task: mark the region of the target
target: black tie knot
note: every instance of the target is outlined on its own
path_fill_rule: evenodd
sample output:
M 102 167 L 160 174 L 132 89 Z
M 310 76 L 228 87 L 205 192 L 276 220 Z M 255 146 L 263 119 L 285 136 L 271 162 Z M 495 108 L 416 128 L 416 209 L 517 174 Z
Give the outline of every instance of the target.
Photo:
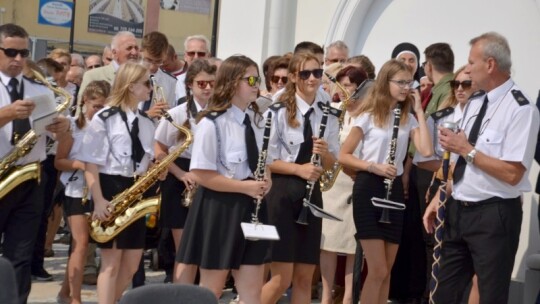
M 309 109 L 304 115 L 305 119 L 308 120 L 309 120 L 310 116 L 313 112 L 313 108 L 309 108 Z
M 10 88 L 10 92 L 14 90 L 18 93 L 18 89 L 19 81 L 18 82 L 17 78 L 11 78 L 8 84 L 9 84 Z
M 243 124 L 247 126 L 251 126 L 251 122 L 248 114 L 246 112 L 245 117 L 243 121 Z

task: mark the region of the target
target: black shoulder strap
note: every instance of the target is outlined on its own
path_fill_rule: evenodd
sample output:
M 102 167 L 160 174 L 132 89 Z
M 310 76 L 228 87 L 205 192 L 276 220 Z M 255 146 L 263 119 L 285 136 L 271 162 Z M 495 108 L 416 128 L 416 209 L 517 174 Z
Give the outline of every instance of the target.
M 105 110 L 100 113 L 99 113 L 98 117 L 102 119 L 104 121 L 108 119 L 108 118 L 121 112 L 119 108 L 117 107 L 112 107 L 110 108 Z
M 282 108 L 286 106 L 285 105 L 283 102 L 274 102 L 276 103 L 272 103 L 269 107 L 271 110 L 276 111 L 277 111 Z
M 432 119 L 436 122 L 440 119 L 449 115 L 453 113 L 454 111 L 454 107 L 449 107 L 442 109 L 431 114 Z
M 523 94 L 520 90 L 514 90 L 516 89 L 512 90 L 511 91 L 511 92 L 517 102 L 520 106 L 528 105 L 530 103 L 529 101 Z
M 225 113 L 227 111 L 223 110 L 225 111 L 213 111 L 209 112 L 204 116 L 209 119 L 214 120 L 218 117 Z

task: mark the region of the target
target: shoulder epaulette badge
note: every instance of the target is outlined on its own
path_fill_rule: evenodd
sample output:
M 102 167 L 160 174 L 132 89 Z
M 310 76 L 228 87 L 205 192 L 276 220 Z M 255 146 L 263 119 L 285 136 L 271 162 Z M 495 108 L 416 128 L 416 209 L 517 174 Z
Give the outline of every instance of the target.
M 204 116 L 209 119 L 214 120 L 218 117 L 225 113 L 227 111 L 213 111 L 209 112 Z
M 269 107 L 271 110 L 276 111 L 277 111 L 282 108 L 286 106 L 285 105 L 283 102 L 274 102 L 276 103 L 272 103 Z
M 105 110 L 100 113 L 99 113 L 98 117 L 105 121 L 107 119 L 114 115 L 119 113 L 119 111 L 118 107 L 112 107 L 110 108 Z
M 517 102 L 520 106 L 528 105 L 530 103 L 526 97 L 523 94 L 520 90 L 512 90 L 511 92 Z
M 434 119 L 432 120 L 436 121 L 453 113 L 454 112 L 454 108 L 452 107 L 448 107 L 443 109 L 442 109 L 433 113 L 430 116 Z
M 479 90 L 475 92 L 469 97 L 469 100 L 472 100 L 482 96 L 486 94 L 486 92 L 482 90 Z
M 45 84 L 41 82 L 36 80 L 37 79 L 27 77 L 23 75 L 23 78 L 32 83 L 41 85 L 46 86 Z

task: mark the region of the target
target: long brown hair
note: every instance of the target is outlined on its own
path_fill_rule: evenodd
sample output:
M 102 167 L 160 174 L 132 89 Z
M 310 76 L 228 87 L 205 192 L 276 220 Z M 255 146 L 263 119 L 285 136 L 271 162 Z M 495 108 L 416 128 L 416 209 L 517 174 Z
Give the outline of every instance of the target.
M 290 127 L 297 128 L 300 124 L 296 118 L 297 105 L 296 104 L 296 84 L 290 79 L 291 75 L 295 74 L 303 68 L 305 62 L 313 60 L 321 64 L 317 57 L 311 53 L 299 53 L 294 55 L 291 59 L 288 70 L 289 74 L 289 80 L 286 85 L 283 94 L 279 97 L 279 101 L 283 102 L 286 106 L 287 112 L 287 122 Z
M 112 107 L 121 107 L 124 111 L 128 108 L 135 108 L 140 100 L 136 100 L 134 96 L 129 89 L 130 85 L 142 80 L 148 72 L 148 69 L 139 63 L 127 62 L 122 64 L 117 72 L 108 104 Z
M 450 94 L 448 94 L 447 98 L 440 104 L 438 109 L 436 110 L 440 110 L 449 107 L 453 107 L 457 106 L 458 102 L 458 101 L 455 95 L 455 90 L 454 88 L 450 88 Z M 454 74 L 452 80 L 455 80 L 459 74 L 463 72 L 465 70 L 466 66 L 461 66 Z
M 82 99 L 79 105 L 80 109 L 79 110 L 79 114 L 76 121 L 76 124 L 79 129 L 83 129 L 86 124 L 86 120 L 85 116 L 83 112 L 83 108 L 87 99 L 90 98 L 97 98 L 102 97 L 106 98 L 109 96 L 111 88 L 110 84 L 104 80 L 94 80 L 87 85 L 82 95 Z
M 358 115 L 364 113 L 372 114 L 375 125 L 379 127 L 382 127 L 386 125 L 390 114 L 389 110 L 392 103 L 393 99 L 390 93 L 390 80 L 398 73 L 404 71 L 411 73 L 410 67 L 401 61 L 393 59 L 386 62 L 382 67 L 373 85 L 362 104 L 359 106 Z M 401 114 L 401 125 L 407 124 L 408 116 L 413 101 L 412 96 L 408 95 L 403 102 Z
M 217 72 L 213 96 L 210 99 L 207 105 L 207 109 L 198 114 L 197 122 L 201 120 L 208 113 L 215 111 L 219 112 L 227 109 L 232 106 L 230 101 L 236 93 L 236 90 L 248 67 L 255 67 L 257 70 L 257 74 L 259 74 L 258 66 L 253 60 L 243 55 L 235 55 L 226 59 L 221 65 Z M 255 114 L 259 116 L 258 121 L 262 120 L 262 116 L 256 103 L 252 101 L 251 106 Z

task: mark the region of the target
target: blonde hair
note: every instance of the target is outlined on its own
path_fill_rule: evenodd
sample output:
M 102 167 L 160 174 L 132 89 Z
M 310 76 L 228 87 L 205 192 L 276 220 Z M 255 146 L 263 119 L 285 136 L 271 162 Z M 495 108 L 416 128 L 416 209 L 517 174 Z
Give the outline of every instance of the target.
M 130 90 L 130 86 L 144 79 L 148 72 L 147 68 L 138 63 L 131 62 L 127 62 L 120 66 L 120 67 L 116 74 L 110 97 L 109 104 L 112 107 L 116 106 L 125 110 L 128 108 L 136 108 L 138 102 Z
M 57 48 L 53 50 L 52 50 L 50 54 L 49 53 L 48 58 L 50 58 L 54 60 L 64 57 L 68 58 L 69 64 L 71 61 L 71 54 L 66 50 L 61 48 Z
M 373 85 L 369 91 L 363 103 L 359 106 L 358 113 L 353 114 L 358 115 L 364 113 L 372 114 L 375 125 L 379 127 L 384 127 L 387 123 L 390 113 L 389 109 L 393 101 L 390 91 L 390 80 L 399 72 L 405 71 L 411 74 L 411 80 L 413 77 L 412 72 L 410 67 L 401 61 L 393 59 L 386 62 L 382 67 Z M 409 94 L 403 102 L 400 125 L 404 125 L 407 122 L 412 102 L 412 98 Z

